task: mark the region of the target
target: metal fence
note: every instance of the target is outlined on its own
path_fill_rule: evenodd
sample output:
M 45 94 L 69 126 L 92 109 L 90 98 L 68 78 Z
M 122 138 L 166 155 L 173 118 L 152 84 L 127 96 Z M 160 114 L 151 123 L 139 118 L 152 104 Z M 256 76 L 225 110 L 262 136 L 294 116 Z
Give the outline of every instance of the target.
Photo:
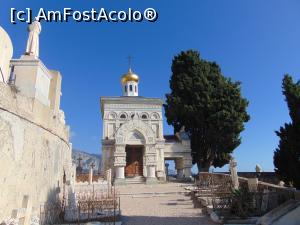
M 85 173 L 80 174 L 76 175 L 76 182 L 89 182 L 89 174 Z M 92 180 L 93 182 L 97 182 L 102 179 L 103 181 L 104 177 L 98 174 L 93 174 Z
M 246 190 L 241 190 L 241 189 L 235 192 L 228 196 L 214 196 L 212 201 L 213 205 L 213 209 L 218 212 L 218 214 L 225 218 L 238 217 L 244 218 L 261 216 L 279 206 L 288 200 L 293 199 L 292 196 L 287 196 L 277 192 L 249 192 Z
M 41 225 L 46 225 L 59 224 L 63 223 L 64 219 L 64 211 L 60 203 L 52 203 L 51 205 L 50 203 L 45 205 L 40 206 L 40 210 L 39 223 Z
M 290 188 L 282 187 L 276 185 L 263 182 L 258 182 L 257 191 L 249 192 L 248 183 L 248 179 L 244 178 L 239 178 L 240 184 L 240 188 L 235 191 L 232 187 L 230 176 L 226 174 L 206 173 L 200 173 L 198 178 L 195 184 L 196 188 L 192 195 L 195 204 L 199 204 L 197 197 L 205 198 L 207 204 L 211 204 L 214 211 L 215 211 L 224 218 L 236 217 L 254 217 L 263 215 L 289 200 L 295 199 L 295 190 Z
M 75 194 L 75 204 L 73 205 L 56 204 L 52 204 L 44 205 L 40 207 L 40 225 L 76 224 L 80 224 L 91 221 L 109 222 L 109 224 L 115 224 L 115 222 L 120 221 L 120 216 L 121 212 L 120 207 L 120 196 L 115 188 L 109 188 L 104 192 L 90 191 L 80 192 Z

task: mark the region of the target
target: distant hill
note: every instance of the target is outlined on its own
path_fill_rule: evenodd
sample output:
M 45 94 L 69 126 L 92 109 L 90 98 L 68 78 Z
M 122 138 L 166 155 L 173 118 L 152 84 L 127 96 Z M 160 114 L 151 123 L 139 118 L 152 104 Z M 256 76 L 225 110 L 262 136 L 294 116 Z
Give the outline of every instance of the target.
M 88 153 L 80 150 L 74 149 L 72 151 L 72 160 L 75 165 L 78 166 L 78 158 L 80 157 L 82 158 L 81 163 L 82 166 L 84 171 L 86 172 L 89 170 L 89 166 L 94 162 L 95 165 L 94 170 L 99 171 L 99 167 L 101 164 L 101 155 Z

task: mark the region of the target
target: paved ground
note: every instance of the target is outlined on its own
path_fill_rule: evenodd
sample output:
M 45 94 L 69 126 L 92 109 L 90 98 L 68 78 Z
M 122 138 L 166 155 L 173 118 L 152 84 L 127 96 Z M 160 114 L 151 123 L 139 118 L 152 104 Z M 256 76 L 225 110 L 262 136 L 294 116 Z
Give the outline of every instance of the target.
M 123 186 L 118 188 L 121 196 L 121 208 L 123 224 L 128 225 L 209 225 L 213 224 L 208 217 L 202 215 L 200 209 L 194 209 L 190 197 L 186 195 L 184 188 L 187 184 L 177 183 L 167 183 L 169 184 L 147 185 L 139 184 Z

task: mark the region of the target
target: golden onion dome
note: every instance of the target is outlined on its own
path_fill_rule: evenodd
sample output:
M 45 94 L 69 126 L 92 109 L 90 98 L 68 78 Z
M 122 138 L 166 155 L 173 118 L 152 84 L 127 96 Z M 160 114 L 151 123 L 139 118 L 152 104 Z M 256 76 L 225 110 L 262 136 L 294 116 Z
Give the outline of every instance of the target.
M 121 82 L 123 85 L 129 81 L 132 81 L 139 82 L 139 77 L 138 75 L 133 73 L 131 69 L 132 68 L 130 68 L 127 73 L 122 76 L 121 81 Z

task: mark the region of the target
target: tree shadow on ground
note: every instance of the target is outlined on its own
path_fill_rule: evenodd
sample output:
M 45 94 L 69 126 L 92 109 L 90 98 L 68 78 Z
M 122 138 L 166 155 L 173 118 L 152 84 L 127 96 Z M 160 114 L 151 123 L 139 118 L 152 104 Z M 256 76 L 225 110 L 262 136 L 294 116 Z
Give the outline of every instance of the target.
M 159 204 L 161 205 L 174 206 L 176 207 L 178 205 L 183 206 L 187 206 L 186 210 L 187 209 L 192 209 L 194 208 L 192 202 L 191 204 L 191 200 L 189 199 L 176 199 L 174 200 L 168 200 L 168 202 L 162 203 Z
M 122 216 L 121 220 L 123 225 L 142 225 L 140 224 L 147 225 L 211 225 L 213 224 L 209 218 L 205 216 L 193 217 L 164 217 L 144 216 Z

